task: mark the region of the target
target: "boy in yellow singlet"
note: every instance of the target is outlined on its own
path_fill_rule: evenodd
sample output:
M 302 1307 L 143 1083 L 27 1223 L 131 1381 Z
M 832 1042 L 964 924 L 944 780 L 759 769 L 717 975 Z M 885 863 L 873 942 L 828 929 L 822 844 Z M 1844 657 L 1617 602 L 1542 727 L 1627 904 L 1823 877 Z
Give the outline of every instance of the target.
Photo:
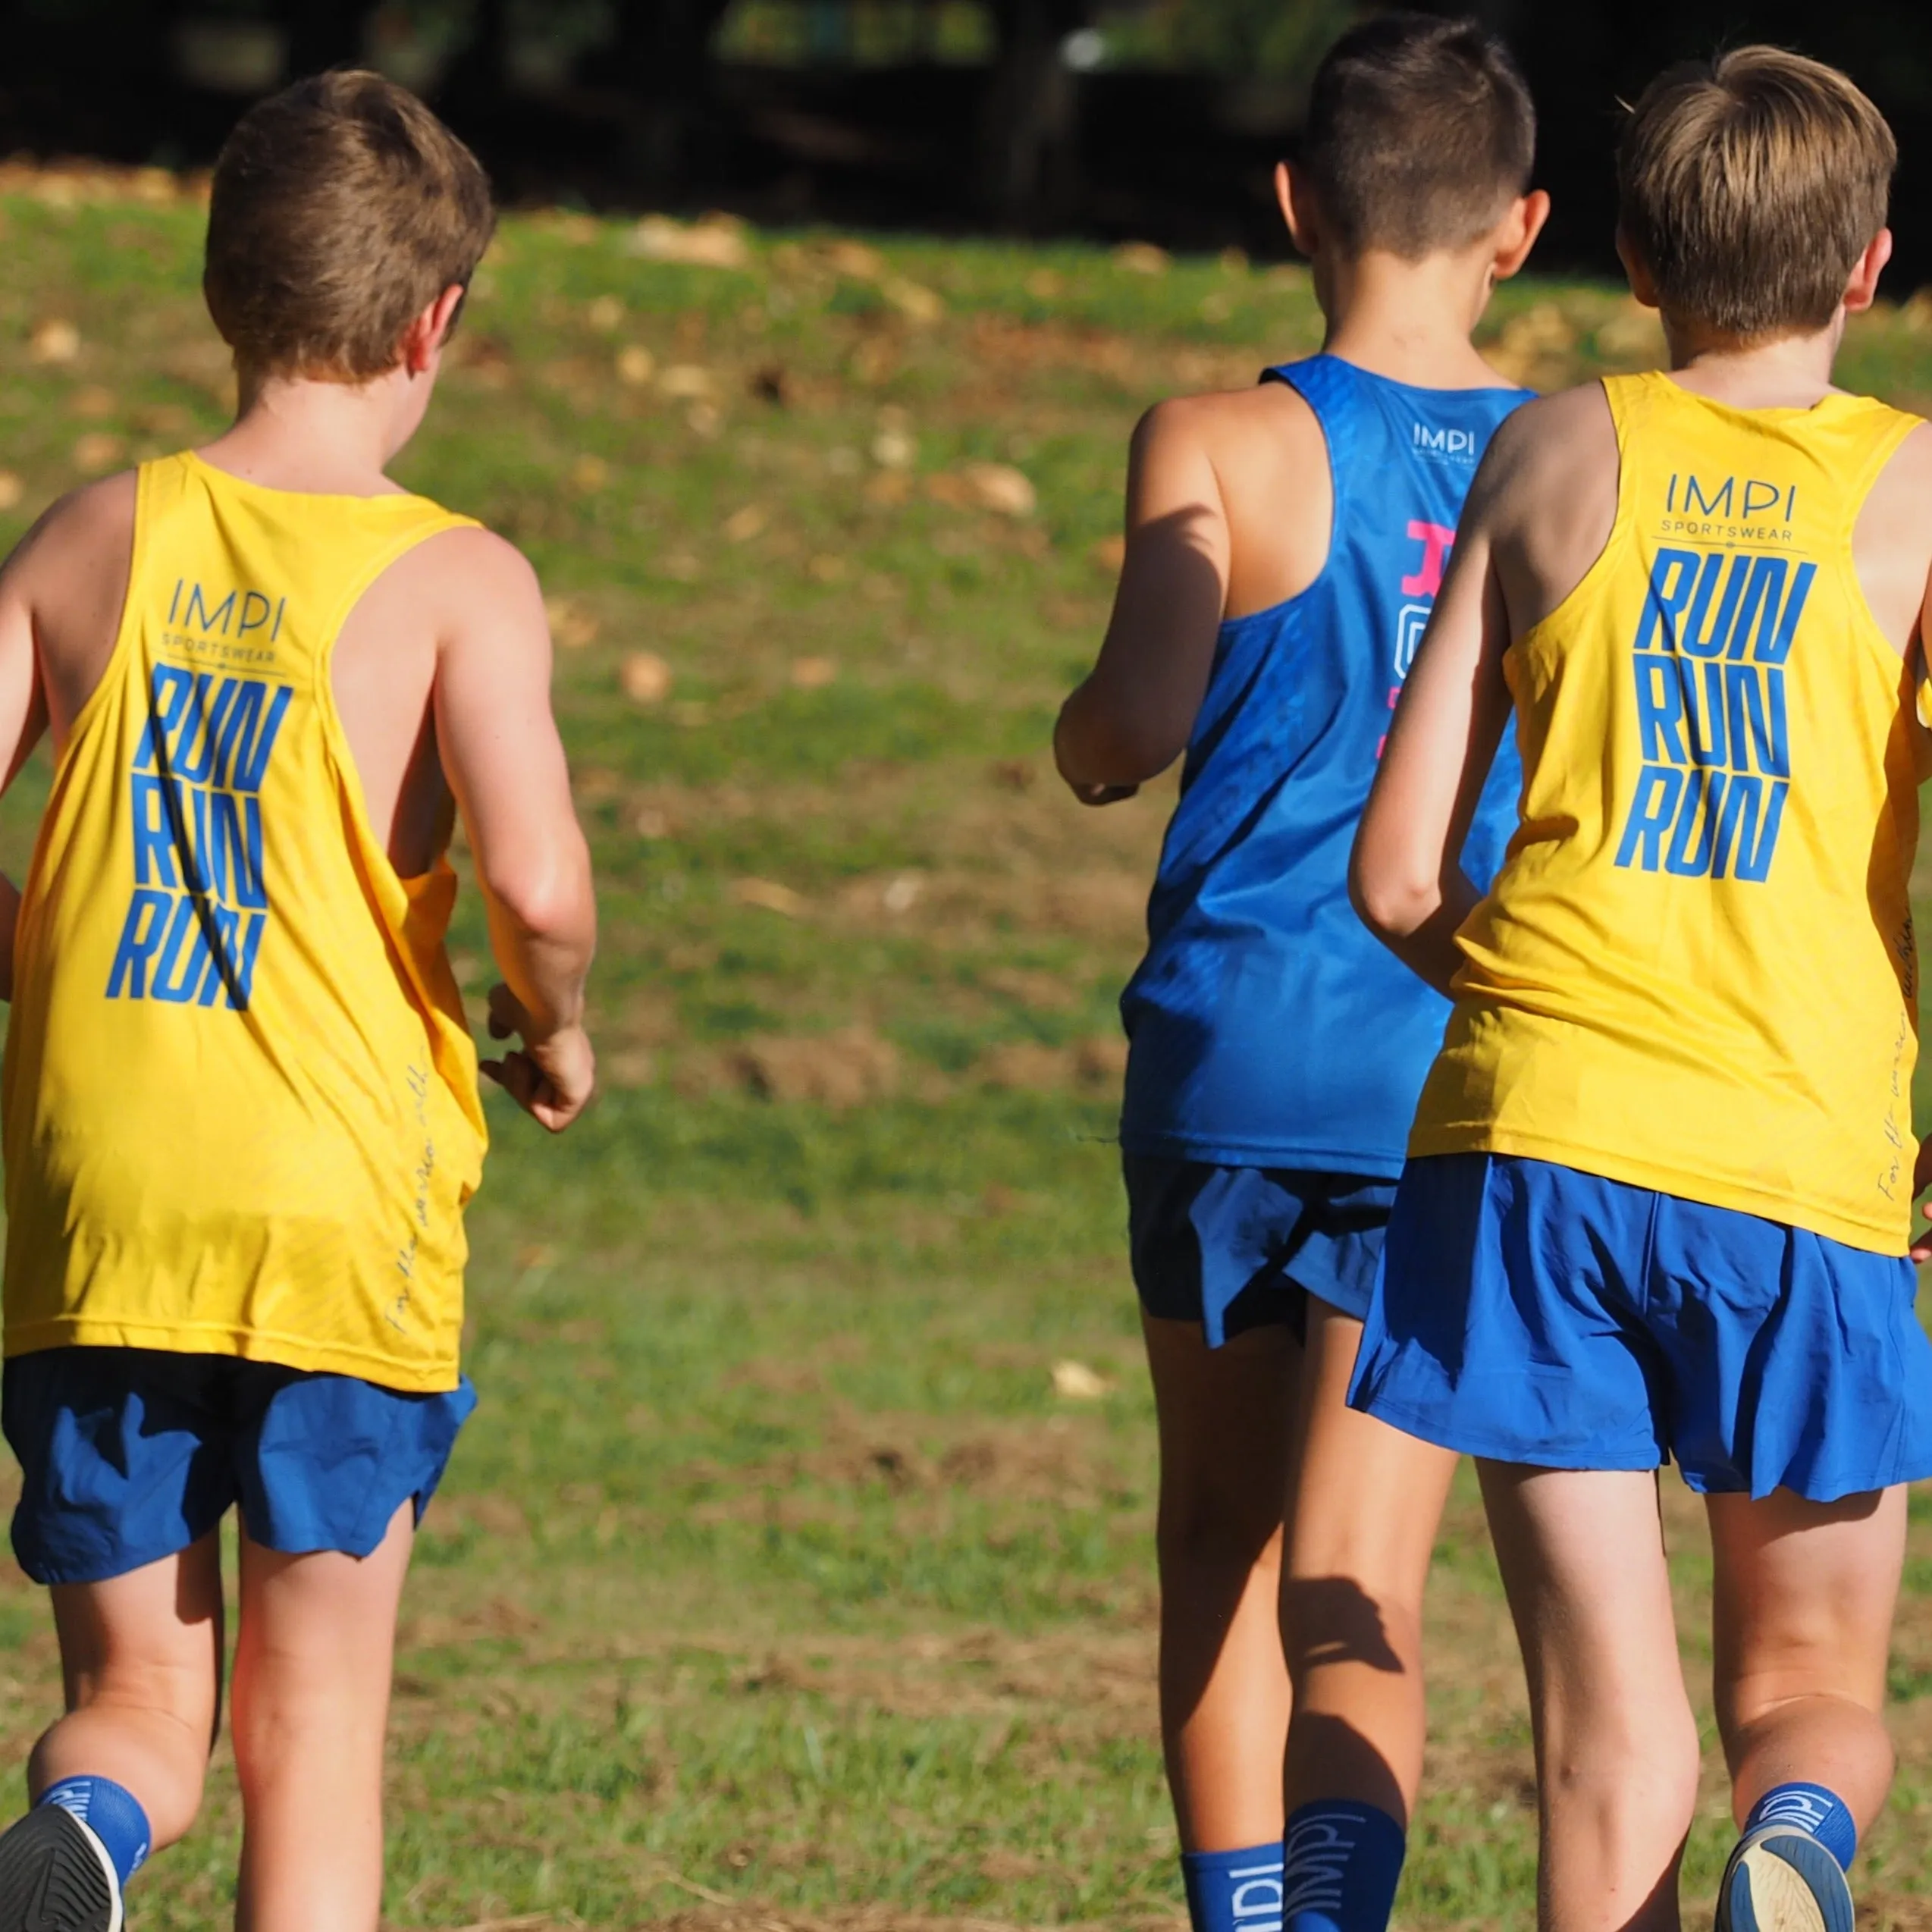
M 381 1774 L 396 1614 L 415 1528 L 475 1397 L 459 1369 L 466 1204 L 485 1146 L 475 1055 L 444 946 L 456 884 L 445 855 L 455 810 L 463 814 L 504 983 L 491 996 L 491 1033 L 522 1043 L 487 1069 L 554 1131 L 578 1115 L 594 1083 L 582 1013 L 595 925 L 588 867 L 549 701 L 550 646 L 536 579 L 510 545 L 389 481 L 384 470 L 421 423 L 468 282 L 493 226 L 488 184 L 473 158 L 419 102 L 372 74 L 340 73 L 301 83 L 253 109 L 230 137 L 214 180 L 204 287 L 237 364 L 242 406 L 235 425 L 206 447 L 89 487 L 55 506 L 0 572 L 0 751 L 10 771 L 48 729 L 57 773 L 12 932 L 4 1108 L 7 1208 L 4 1428 L 24 1472 L 14 1548 L 54 1600 L 69 1707 L 33 1753 L 30 1811 L 0 1839 L 0 1932 L 116 1932 L 131 1871 L 193 1821 L 218 1709 L 223 1607 L 218 1525 L 231 1504 L 241 1513 L 240 1617 L 231 1721 L 246 1821 L 236 1913 L 251 1927 L 375 1927 L 382 1887 Z
M 1880 1712 L 1911 1480 L 1932 1475 L 1932 1347 L 1915 1316 L 1910 1220 L 1926 1162 L 1910 1131 L 1917 965 L 1908 893 L 1929 750 L 1924 632 L 1932 597 L 1932 429 L 1830 381 L 1846 315 L 1869 306 L 1891 246 L 1886 215 L 1896 148 L 1881 117 L 1846 77 L 1794 55 L 1748 47 L 1656 81 L 1632 113 L 1619 153 L 1622 246 L 1636 294 L 1662 310 L 1670 372 L 1607 379 L 1529 406 L 1503 427 L 1473 491 L 1447 580 L 1403 699 L 1355 851 L 1357 903 L 1388 944 L 1457 1004 L 1420 1102 L 1351 1399 L 1390 1422 L 1476 1457 L 1526 1664 L 1542 1786 L 1542 1923 L 1564 1932 L 1675 1927 L 1677 1863 L 1696 1799 L 1698 1742 L 1680 1671 L 1651 1472 L 1672 1457 L 1707 1502 L 1715 1561 L 1715 1700 L 1741 1835 L 1719 1896 L 1720 1932 L 1852 1932 L 1846 1868 L 1888 1790 L 1893 1758 Z M 1513 699 L 1525 780 L 1520 823 L 1489 895 L 1479 902 L 1453 856 Z

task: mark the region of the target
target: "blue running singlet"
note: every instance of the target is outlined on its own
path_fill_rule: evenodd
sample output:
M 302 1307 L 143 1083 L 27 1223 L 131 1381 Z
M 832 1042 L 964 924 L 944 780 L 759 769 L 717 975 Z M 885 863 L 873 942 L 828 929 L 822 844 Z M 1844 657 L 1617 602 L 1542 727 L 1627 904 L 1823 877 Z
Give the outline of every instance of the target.
M 1426 623 L 1475 468 L 1498 425 L 1530 396 L 1513 387 L 1441 391 L 1408 387 L 1324 354 L 1266 373 L 1296 388 L 1314 411 L 1326 440 L 1333 485 L 1333 532 L 1325 569 L 1309 589 L 1284 604 L 1223 623 L 1149 906 L 1149 951 L 1121 998 L 1131 1043 L 1121 1140 L 1128 1153 L 1216 1163 L 1397 1177 L 1421 1083 L 1441 1043 L 1449 1008 L 1363 927 L 1347 896 L 1347 861 L 1397 697 Z M 1521 770 L 1513 739 L 1505 739 L 1466 845 L 1463 863 L 1478 887 L 1486 887 L 1515 823 Z

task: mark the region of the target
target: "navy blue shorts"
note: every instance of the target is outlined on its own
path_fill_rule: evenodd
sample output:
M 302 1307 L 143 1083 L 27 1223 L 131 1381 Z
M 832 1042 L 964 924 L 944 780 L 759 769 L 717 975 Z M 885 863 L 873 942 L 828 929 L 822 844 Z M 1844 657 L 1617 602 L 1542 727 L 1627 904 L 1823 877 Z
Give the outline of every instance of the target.
M 1484 1458 L 1554 1469 L 1650 1469 L 1674 1458 L 1694 1491 L 1764 1496 L 1781 1486 L 1821 1502 L 1932 1476 L 1932 1344 L 1916 1317 L 1912 1265 L 1774 1222 L 1526 1159 L 1469 1153 L 1413 1159 L 1402 1179 L 1388 1233 L 1383 1275 L 1361 1343 L 1350 1402 L 1413 1435 Z
M 237 1504 L 249 1537 L 259 1545 L 289 1554 L 331 1551 L 365 1557 L 379 1545 L 397 1508 L 412 1498 L 419 1521 L 476 1398 L 467 1378 L 447 1394 L 404 1394 L 353 1378 L 215 1356 L 123 1348 L 73 1347 L 8 1359 L 0 1380 L 0 1426 L 23 1468 L 24 1489 L 13 1520 L 13 1548 L 23 1570 L 42 1585 L 102 1582 L 179 1552 L 202 1538 Z
M 1144 1309 L 1154 1318 L 1200 1322 L 1210 1347 L 1255 1327 L 1287 1325 L 1299 1337 L 1305 1332 L 1306 1297 L 1311 1295 L 1358 1319 L 1367 1313 L 1396 1184 L 1385 1180 L 1296 1170 L 1239 1168 L 1125 1153 L 1132 1274 Z

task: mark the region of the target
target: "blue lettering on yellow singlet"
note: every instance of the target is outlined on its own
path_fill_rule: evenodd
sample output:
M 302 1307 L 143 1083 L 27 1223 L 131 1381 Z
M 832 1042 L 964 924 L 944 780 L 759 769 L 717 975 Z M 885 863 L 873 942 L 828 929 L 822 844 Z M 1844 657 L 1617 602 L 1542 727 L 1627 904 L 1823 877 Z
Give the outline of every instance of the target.
M 211 1007 L 223 997 L 231 1009 L 246 1010 L 269 912 L 259 791 L 293 695 L 288 685 L 158 665 L 152 670 L 149 717 L 130 771 L 134 885 L 107 987 L 107 996 Z
M 1792 774 L 1784 671 L 1816 573 L 1816 565 L 1755 552 L 1664 548 L 1657 553 L 1631 661 L 1642 765 L 1622 829 L 1615 864 L 1673 876 L 1762 883 L 1769 877 Z

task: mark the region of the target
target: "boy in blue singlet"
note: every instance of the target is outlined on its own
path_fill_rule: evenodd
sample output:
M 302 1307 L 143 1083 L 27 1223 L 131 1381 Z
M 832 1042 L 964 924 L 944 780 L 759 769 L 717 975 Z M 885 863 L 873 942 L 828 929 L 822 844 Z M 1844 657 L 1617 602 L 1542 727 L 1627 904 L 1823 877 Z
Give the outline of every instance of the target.
M 1397 13 L 1344 36 L 1316 77 L 1302 161 L 1278 171 L 1281 206 L 1328 321 L 1323 353 L 1268 372 L 1258 388 L 1163 403 L 1138 426 L 1130 459 L 1126 554 L 1112 618 L 1095 670 L 1067 701 L 1055 736 L 1060 772 L 1083 801 L 1109 804 L 1187 755 L 1149 907 L 1149 950 L 1122 1000 L 1131 1049 L 1121 1131 L 1133 1258 L 1159 1417 L 1162 1723 L 1196 1932 L 1380 1932 L 1392 1905 L 1422 1760 L 1419 1603 L 1453 1458 L 1347 1410 L 1344 1399 L 1416 1096 L 1448 1007 L 1386 960 L 1347 902 L 1347 855 L 1400 684 L 1431 607 L 1474 468 L 1493 431 L 1523 400 L 1470 345 L 1493 284 L 1521 267 L 1547 215 L 1547 197 L 1529 191 L 1534 111 L 1507 50 L 1476 24 Z M 1499 773 L 1469 827 L 1464 863 L 1486 878 L 1514 816 L 1514 786 Z

